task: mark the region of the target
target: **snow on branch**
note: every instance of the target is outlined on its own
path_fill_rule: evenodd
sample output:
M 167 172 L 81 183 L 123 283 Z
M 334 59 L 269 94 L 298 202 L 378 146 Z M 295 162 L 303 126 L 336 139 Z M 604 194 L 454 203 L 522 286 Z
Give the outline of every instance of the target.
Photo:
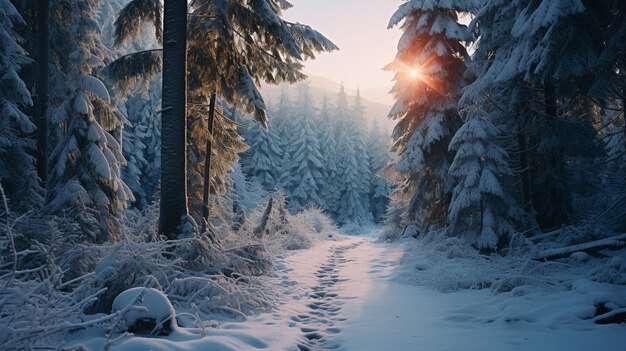
M 568 257 L 574 253 L 578 252 L 593 253 L 607 249 L 617 250 L 626 247 L 626 234 L 621 234 L 611 237 L 586 243 L 585 243 L 554 249 L 545 250 L 537 255 L 534 259 L 539 261 L 546 260 L 554 260 Z
M 162 68 L 162 49 L 152 49 L 125 55 L 112 62 L 105 68 L 104 72 L 114 83 L 115 87 L 125 92 L 127 92 L 138 83 L 142 83 L 142 87 L 147 88 L 147 84 L 153 76 L 161 72 Z
M 115 22 L 115 44 L 119 46 L 123 44 L 127 41 L 135 38 L 139 36 L 143 23 L 152 23 L 155 28 L 155 34 L 158 42 L 162 42 L 163 37 L 162 28 L 162 5 L 160 0 L 133 0 L 123 8 Z

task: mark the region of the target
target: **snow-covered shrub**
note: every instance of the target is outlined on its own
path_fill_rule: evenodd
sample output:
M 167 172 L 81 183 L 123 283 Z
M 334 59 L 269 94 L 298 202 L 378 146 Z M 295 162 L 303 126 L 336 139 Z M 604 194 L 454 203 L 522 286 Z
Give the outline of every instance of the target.
M 321 208 L 315 207 L 310 207 L 299 213 L 294 216 L 294 221 L 300 222 L 304 225 L 309 227 L 322 237 L 332 237 L 333 234 L 337 232 L 337 228 L 332 220 Z
M 125 291 L 119 294 L 113 302 L 112 308 L 112 312 L 119 312 L 123 329 L 133 333 L 145 333 L 161 335 L 168 335 L 177 326 L 176 321 L 176 314 L 172 305 L 168 298 L 161 291 L 151 288 L 136 287 Z
M 448 292 L 470 289 L 490 289 L 496 293 L 506 292 L 525 285 L 550 285 L 550 279 L 556 279 L 556 273 L 553 269 L 560 267 L 557 263 L 547 262 L 541 262 L 533 260 L 536 251 L 528 241 L 513 236 L 506 256 L 502 256 L 495 253 L 489 256 L 481 254 L 478 249 L 474 248 L 462 237 L 448 237 L 444 230 L 430 232 L 420 240 L 406 239 L 407 250 L 404 260 L 407 268 L 401 271 L 398 278 L 415 284 L 424 285 L 439 291 Z
M 190 306 L 206 314 L 216 313 L 233 317 L 244 321 L 249 314 L 265 311 L 275 307 L 274 302 L 275 298 L 273 289 L 268 283 L 258 277 L 246 276 L 229 277 L 224 275 L 215 275 L 211 276 L 187 276 L 183 278 L 174 279 L 165 291 L 175 305 L 190 309 Z
M 254 235 L 254 232 L 259 230 L 259 224 L 263 222 L 263 218 L 268 209 L 268 203 L 265 203 L 252 210 L 247 217 L 245 222 L 239 232 L 239 236 L 258 236 L 269 251 L 274 253 L 286 250 L 297 250 L 310 248 L 315 241 L 331 238 L 338 232 L 330 217 L 317 207 L 308 207 L 295 214 L 291 214 L 286 208 L 284 195 L 280 192 L 272 195 L 272 205 L 271 210 L 268 215 L 264 230 Z
M 3 193 L 0 199 L 4 204 L 0 206 L 0 249 L 0 323 L 0 350 L 28 350 L 40 347 L 61 344 L 63 336 L 70 332 L 93 326 L 104 325 L 111 322 L 112 316 L 99 317 L 89 320 L 80 319 L 84 309 L 95 301 L 102 290 L 90 289 L 88 293 L 78 294 L 79 288 L 94 275 L 90 274 L 66 279 L 66 271 L 56 263 L 61 261 L 57 255 L 61 250 L 62 235 L 54 225 L 48 225 L 46 220 L 32 215 L 28 217 L 18 217 L 10 212 Z M 34 234 L 43 231 L 48 237 L 48 241 L 38 242 Z
M 626 285 L 626 264 L 621 257 L 613 257 L 604 260 L 604 261 L 593 269 L 591 277 L 595 281 L 602 283 L 609 283 L 613 284 Z
M 268 272 L 272 263 L 266 248 L 261 241 L 250 236 L 239 237 L 230 232 L 219 233 L 219 244 L 213 243 L 209 237 L 199 235 L 174 241 L 165 241 L 157 235 L 156 222 L 158 209 L 149 206 L 145 213 L 127 212 L 123 219 L 120 242 L 96 245 L 82 244 L 72 232 L 81 230 L 72 217 L 47 218 L 30 215 L 18 221 L 15 215 L 7 216 L 0 210 L 0 231 L 5 232 L 10 226 L 13 236 L 0 235 L 0 295 L 3 302 L 0 306 L 0 325 L 11 327 L 0 328 L 0 350 L 20 350 L 60 344 L 66 333 L 95 327 L 99 333 L 118 333 L 115 324 L 121 319 L 120 308 L 113 308 L 115 299 L 120 293 L 133 288 L 151 288 L 163 291 L 177 309 L 196 310 L 200 313 L 219 313 L 238 318 L 274 307 L 273 290 L 263 278 L 254 276 Z

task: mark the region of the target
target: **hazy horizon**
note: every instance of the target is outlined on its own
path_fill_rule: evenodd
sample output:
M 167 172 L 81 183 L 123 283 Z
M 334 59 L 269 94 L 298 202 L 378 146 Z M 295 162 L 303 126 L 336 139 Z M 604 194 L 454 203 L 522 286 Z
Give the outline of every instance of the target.
M 306 62 L 306 67 L 305 71 L 308 75 L 324 77 L 343 84 L 348 88 L 352 90 L 359 88 L 363 91 L 391 88 L 393 73 L 381 71 L 385 65 L 392 61 L 395 56 L 397 44 L 401 33 L 397 28 L 387 29 L 389 19 L 400 4 L 391 1 L 369 0 L 319 0 L 315 1 L 297 0 L 290 0 L 294 7 L 286 11 L 285 18 L 289 20 L 309 25 L 320 32 L 339 46 L 340 50 L 336 52 L 321 54 L 314 60 Z

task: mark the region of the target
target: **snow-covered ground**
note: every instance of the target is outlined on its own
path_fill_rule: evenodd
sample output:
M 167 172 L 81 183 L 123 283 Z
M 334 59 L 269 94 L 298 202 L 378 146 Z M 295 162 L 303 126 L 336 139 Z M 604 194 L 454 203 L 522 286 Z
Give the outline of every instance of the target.
M 106 344 L 113 350 L 359 350 L 432 350 L 495 350 L 618 350 L 626 344 L 626 325 L 597 325 L 577 317 L 589 312 L 583 297 L 593 295 L 597 286 L 583 280 L 576 282 L 570 294 L 539 290 L 514 290 L 509 293 L 495 294 L 489 289 L 445 293 L 420 285 L 418 281 L 406 283 L 417 268 L 414 261 L 406 258 L 405 253 L 410 242 L 386 244 L 375 242 L 376 231 L 369 229 L 367 236 L 344 236 L 335 241 L 321 241 L 311 249 L 299 251 L 287 257 L 277 257 L 276 274 L 271 278 L 281 298 L 275 311 L 252 317 L 244 322 L 231 321 L 213 322 L 204 330 L 178 327 L 168 336 L 151 338 L 134 336 L 111 342 L 105 335 L 95 338 L 91 335 L 75 335 L 71 346 L 81 343 L 91 349 L 99 349 Z

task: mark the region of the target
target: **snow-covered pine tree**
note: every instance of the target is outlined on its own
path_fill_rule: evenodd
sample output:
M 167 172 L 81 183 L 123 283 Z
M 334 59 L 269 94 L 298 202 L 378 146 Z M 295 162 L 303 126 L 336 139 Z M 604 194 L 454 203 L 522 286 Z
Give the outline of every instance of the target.
M 19 44 L 19 39 L 14 29 L 15 25 L 25 25 L 24 19 L 9 0 L 0 0 L 0 153 L 0 181 L 11 202 L 11 208 L 15 211 L 20 211 L 42 200 L 41 193 L 35 168 L 35 160 L 33 156 L 35 149 L 35 141 L 32 136 L 35 131 L 35 126 L 21 109 L 26 106 L 32 106 L 33 102 L 29 91 L 19 74 L 20 70 L 31 61 L 26 52 Z
M 73 218 L 81 228 L 81 241 L 102 242 L 106 240 L 117 240 L 119 236 L 118 219 L 120 212 L 132 198 L 132 193 L 120 177 L 120 168 L 125 162 L 120 145 L 111 132 L 120 128 L 123 119 L 116 108 L 105 85 L 96 77 L 98 68 L 102 67 L 108 52 L 99 39 L 100 30 L 95 20 L 98 2 L 78 0 L 74 6 L 67 6 L 63 3 L 54 3 L 51 11 L 54 29 L 51 34 L 55 41 L 54 62 L 58 63 L 53 76 L 56 88 L 52 97 L 52 122 L 57 124 L 57 142 L 51 156 L 49 210 L 56 214 Z
M 452 194 L 452 198 L 448 214 L 449 234 L 455 236 L 462 236 L 478 249 L 492 251 L 508 241 L 515 228 L 510 219 L 511 201 L 512 197 L 502 185 L 505 177 L 509 177 L 513 174 L 508 164 L 508 156 L 505 151 L 496 144 L 499 131 L 487 118 L 479 115 L 479 111 L 473 111 L 476 115 L 469 116 L 469 120 L 465 122 L 455 135 L 450 144 L 450 149 L 456 153 L 449 172 L 457 181 Z
M 277 137 L 271 128 L 265 129 L 259 124 L 255 124 L 252 129 L 248 134 L 250 139 L 246 141 L 250 147 L 246 161 L 243 165 L 245 173 L 252 179 L 256 179 L 267 190 L 272 190 L 276 189 L 277 180 L 279 175 L 279 167 L 282 160 L 283 151 L 279 147 L 277 143 Z
M 351 134 L 354 139 L 354 143 L 355 157 L 358 163 L 359 180 L 357 184 L 360 190 L 362 202 L 367 211 L 371 213 L 370 202 L 370 191 L 372 179 L 372 175 L 370 167 L 370 155 L 368 154 L 367 141 L 367 128 L 365 118 L 365 110 L 359 88 L 357 90 L 357 94 L 354 100 L 354 104 L 351 111 L 350 126 Z
M 322 206 L 323 202 L 321 196 L 321 187 L 324 183 L 323 172 L 323 157 L 320 151 L 320 141 L 317 136 L 315 118 L 316 111 L 315 111 L 307 84 L 302 84 L 294 113 L 294 134 L 293 142 L 290 146 L 289 150 L 291 162 L 289 166 L 290 170 L 290 181 L 287 187 L 289 194 L 289 206 L 292 211 L 296 212 L 308 206 Z
M 370 130 L 367 141 L 368 153 L 370 160 L 370 173 L 372 177 L 370 184 L 369 199 L 371 212 L 376 223 L 382 223 L 388 206 L 391 189 L 386 179 L 379 173 L 391 160 L 389 152 L 389 146 L 387 142 L 388 138 L 380 129 L 378 123 L 374 123 Z
M 160 119 L 156 112 L 160 103 L 160 79 L 155 79 L 148 84 L 148 90 L 145 97 L 144 92 L 138 91 L 128 98 L 124 104 L 125 114 L 129 122 L 123 130 L 123 145 L 124 155 L 127 160 L 127 164 L 122 170 L 122 177 L 133 192 L 135 199 L 134 205 L 139 209 L 143 209 L 154 200 L 159 187 L 160 173 L 160 139 L 161 134 L 160 127 Z
M 498 113 L 501 121 L 508 120 L 506 128 L 518 135 L 514 152 L 520 155 L 520 171 L 524 205 L 528 211 L 536 210 L 538 223 L 546 230 L 572 221 L 572 204 L 574 192 L 566 189 L 587 189 L 591 179 L 575 170 L 580 168 L 575 163 L 585 164 L 597 156 L 598 149 L 592 126 L 594 113 L 585 102 L 586 79 L 583 74 L 589 71 L 597 60 L 600 40 L 596 38 L 598 31 L 588 31 L 587 28 L 595 27 L 599 18 L 598 6 L 584 6 L 581 1 L 539 1 L 518 0 L 514 1 L 492 1 L 483 3 L 473 24 L 479 31 L 480 39 L 474 56 L 476 81 L 467 88 L 461 104 L 468 107 L 468 100 L 483 106 L 491 104 L 490 113 Z M 567 159 L 578 160 L 574 163 L 566 162 Z
M 340 194 L 340 183 L 337 181 L 340 179 L 338 154 L 336 137 L 337 133 L 337 119 L 332 116 L 330 104 L 328 97 L 324 96 L 319 114 L 319 126 L 320 144 L 321 152 L 324 158 L 324 181 L 321 189 L 322 199 L 324 202 L 323 206 L 327 213 L 334 217 L 339 204 Z
M 400 40 L 396 59 L 385 68 L 395 72 L 395 85 L 392 91 L 397 100 L 389 114 L 390 118 L 399 120 L 392 136 L 395 141 L 392 149 L 399 155 L 391 167 L 397 184 L 394 200 L 408 202 L 406 219 L 411 222 L 421 221 L 422 230 L 428 230 L 429 226 L 444 227 L 452 185 L 447 173 L 452 157 L 448 151 L 448 144 L 461 122 L 457 110 L 457 103 L 460 91 L 464 84 L 465 60 L 468 55 L 463 43 L 474 39 L 466 27 L 458 22 L 459 14 L 473 9 L 473 1 L 465 0 L 427 1 L 411 0 L 403 3 L 392 17 L 389 24 L 390 28 L 402 23 L 403 35 Z
M 189 69 L 189 87 L 190 103 L 195 107 L 189 115 L 190 121 L 189 126 L 195 130 L 190 133 L 206 140 L 209 136 L 202 124 L 207 112 L 194 111 L 207 105 L 211 94 L 216 93 L 226 102 L 251 115 L 261 123 L 266 124 L 265 104 L 258 90 L 257 83 L 262 80 L 272 84 L 284 82 L 295 82 L 304 78 L 302 61 L 313 57 L 318 52 L 335 50 L 336 46 L 319 33 L 308 26 L 286 22 L 281 16 L 284 9 L 291 7 L 290 2 L 273 0 L 251 1 L 219 1 L 200 0 L 191 2 L 191 11 L 194 15 L 189 16 L 189 45 L 188 49 Z M 229 171 L 232 160 L 237 160 L 237 154 L 245 145 L 230 122 L 218 116 L 215 120 L 215 140 L 224 157 L 213 157 L 219 163 L 211 173 L 211 180 L 215 183 L 223 183 L 227 175 L 218 170 Z M 153 10 L 145 10 L 139 17 L 139 22 L 129 16 L 118 19 L 118 28 L 127 28 L 120 34 L 136 32 L 142 20 L 153 20 L 157 16 L 152 16 Z M 189 144 L 198 149 L 195 159 L 203 169 L 204 151 L 196 146 L 203 143 L 193 139 Z M 237 146 L 228 148 L 222 145 Z
M 599 32 L 601 37 L 600 41 L 606 43 L 602 50 L 597 66 L 594 72 L 594 83 L 590 91 L 590 95 L 598 100 L 606 115 L 613 115 L 604 124 L 611 122 L 617 113 L 621 113 L 621 127 L 624 132 L 622 136 L 618 136 L 622 141 L 621 150 L 626 158 L 626 45 L 626 23 L 624 19 L 626 15 L 626 3 L 618 0 L 601 0 L 596 6 L 604 5 L 603 20 L 598 26 L 594 27 L 594 32 Z M 626 168 L 626 163 L 622 162 L 619 167 Z M 615 135 L 608 137 L 615 140 Z
M 214 135 L 211 162 L 210 193 L 213 200 L 209 201 L 211 217 L 217 218 L 231 210 L 218 207 L 219 201 L 212 201 L 225 195 L 227 188 L 228 175 L 232 170 L 232 166 L 239 161 L 239 155 L 247 151 L 249 147 L 238 132 L 238 125 L 232 122 L 232 111 L 239 115 L 233 107 L 229 106 L 223 101 L 218 99 L 217 108 L 214 124 Z M 208 140 L 208 113 L 204 108 L 191 107 L 188 116 L 189 125 L 188 134 L 189 138 L 188 155 L 188 176 L 187 180 L 190 193 L 190 212 L 199 223 L 203 221 L 202 215 L 204 210 L 203 198 L 205 154 Z M 198 99 L 204 99 L 204 95 L 191 95 L 191 101 L 198 101 Z
M 346 148 L 341 150 L 347 155 L 344 158 L 343 171 L 341 175 L 342 179 L 340 190 L 340 195 L 339 204 L 337 212 L 337 219 L 340 224 L 348 224 L 352 223 L 362 225 L 371 221 L 372 217 L 368 207 L 369 201 L 366 204 L 363 200 L 361 182 L 359 170 L 359 160 L 355 157 L 356 153 L 352 143 L 345 143 Z
M 275 133 L 277 137 L 277 142 L 282 152 L 282 157 L 278 165 L 277 181 L 280 188 L 286 189 L 289 183 L 291 176 L 291 170 L 289 166 L 291 163 L 289 149 L 294 137 L 293 118 L 293 107 L 291 103 L 287 87 L 283 86 L 277 102 L 273 112 L 270 116 L 272 119 L 275 126 Z
M 122 140 L 123 154 L 128 163 L 122 169 L 122 178 L 132 191 L 135 199 L 133 206 L 139 209 L 143 209 L 153 201 L 158 189 L 160 177 L 160 116 L 155 112 L 159 109 L 161 97 L 160 74 L 149 80 L 138 82 L 114 90 L 119 110 L 127 119 L 122 132 Z M 118 55 L 125 55 L 146 48 L 156 48 L 160 46 L 152 23 L 144 24 L 142 29 L 128 40 L 116 44 L 115 29 L 115 19 L 120 11 L 128 4 L 130 0 L 110 0 L 102 3 L 98 10 L 98 18 L 102 31 L 101 42 Z
M 362 175 L 361 170 L 356 152 L 356 125 L 349 107 L 344 87 L 342 86 L 337 96 L 337 100 L 334 112 L 334 117 L 336 121 L 336 131 L 335 137 L 337 141 L 338 163 L 338 179 L 335 180 L 339 186 L 339 199 L 337 207 L 334 211 L 337 221 L 341 224 L 347 224 L 352 223 L 359 224 L 363 224 L 369 221 L 371 217 L 369 210 L 369 200 L 366 204 L 363 200 L 363 187 L 361 177 Z
M 334 45 L 319 33 L 304 25 L 288 23 L 281 17 L 283 10 L 292 6 L 288 2 L 271 0 L 255 1 L 250 2 L 224 1 L 219 2 L 203 0 L 192 2 L 192 10 L 196 16 L 191 17 L 190 32 L 195 34 L 190 37 L 190 64 L 195 68 L 191 70 L 190 92 L 202 96 L 215 92 L 228 103 L 236 105 L 238 109 L 252 116 L 264 126 L 267 126 L 266 106 L 258 90 L 257 82 L 261 80 L 271 84 L 286 82 L 293 83 L 306 77 L 301 72 L 303 59 L 312 58 L 316 52 L 327 51 L 337 49 Z M 238 148 L 222 148 L 225 157 L 216 157 L 216 161 L 223 162 L 226 166 L 221 168 L 228 171 L 232 159 L 237 160 L 237 155 L 232 151 Z M 218 144 L 233 144 L 240 143 L 239 150 L 245 146 L 237 134 L 225 134 L 217 138 Z M 212 174 L 212 179 L 225 179 L 226 173 L 217 173 Z M 230 125 L 228 121 L 216 117 L 216 124 Z

